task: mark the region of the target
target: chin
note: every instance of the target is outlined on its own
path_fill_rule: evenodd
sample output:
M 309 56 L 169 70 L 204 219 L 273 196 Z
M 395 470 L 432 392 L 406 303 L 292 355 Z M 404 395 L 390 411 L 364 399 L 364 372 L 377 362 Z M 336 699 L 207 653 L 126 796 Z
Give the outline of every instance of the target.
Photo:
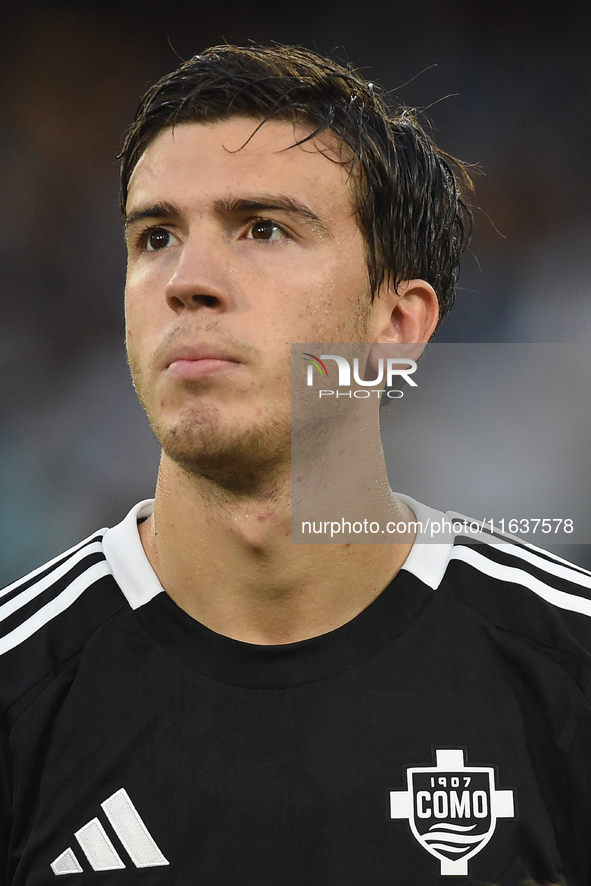
M 289 467 L 291 436 L 291 423 L 274 418 L 248 426 L 235 420 L 224 420 L 217 408 L 194 410 L 174 424 L 164 425 L 151 421 L 152 428 L 167 457 L 190 475 L 207 479 L 219 486 L 235 491 L 244 490 L 268 481 L 283 464 Z

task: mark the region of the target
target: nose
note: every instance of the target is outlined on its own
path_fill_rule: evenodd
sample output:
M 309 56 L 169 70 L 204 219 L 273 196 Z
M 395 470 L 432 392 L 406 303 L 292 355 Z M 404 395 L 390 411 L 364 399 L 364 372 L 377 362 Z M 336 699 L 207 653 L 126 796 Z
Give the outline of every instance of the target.
M 227 272 L 229 264 L 226 256 L 222 254 L 223 246 L 201 236 L 192 236 L 187 239 L 179 251 L 179 257 L 172 274 L 165 288 L 165 295 L 169 307 L 177 313 L 186 310 L 205 309 L 216 312 L 223 312 L 229 309 L 231 302 L 229 287 L 231 282 Z

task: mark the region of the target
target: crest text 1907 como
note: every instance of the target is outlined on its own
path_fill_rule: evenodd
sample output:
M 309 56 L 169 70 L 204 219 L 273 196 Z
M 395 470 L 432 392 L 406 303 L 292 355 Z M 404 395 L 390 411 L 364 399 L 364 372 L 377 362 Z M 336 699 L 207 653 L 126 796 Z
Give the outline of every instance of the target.
M 429 767 L 415 767 L 407 769 L 407 790 L 390 791 L 390 813 L 392 819 L 407 819 L 413 834 L 419 844 L 439 861 L 441 875 L 468 876 L 468 861 L 483 849 L 493 836 L 498 818 L 514 818 L 513 790 L 496 790 L 493 767 L 470 767 L 464 765 L 464 751 L 460 749 L 438 749 L 436 753 L 436 765 Z

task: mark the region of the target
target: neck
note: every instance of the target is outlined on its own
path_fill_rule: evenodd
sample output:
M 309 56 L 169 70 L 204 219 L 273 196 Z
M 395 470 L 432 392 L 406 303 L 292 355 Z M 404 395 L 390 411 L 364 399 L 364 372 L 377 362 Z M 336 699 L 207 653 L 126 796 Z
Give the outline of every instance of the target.
M 153 516 L 139 527 L 145 552 L 166 591 L 180 607 L 210 629 L 234 639 L 257 644 L 278 644 L 298 641 L 333 630 L 355 617 L 381 593 L 404 563 L 412 545 L 410 541 L 391 544 L 342 543 L 292 544 L 291 497 L 291 472 L 288 466 L 275 474 L 272 483 L 237 492 L 201 476 L 188 473 L 164 454 L 161 462 Z M 348 447 L 350 465 L 340 459 L 338 474 L 351 478 L 346 499 L 363 503 L 383 521 L 412 519 L 407 507 L 394 498 L 388 485 L 381 447 L 368 458 L 368 446 L 364 445 L 365 460 L 359 461 L 357 447 Z M 308 473 L 309 489 L 326 488 L 326 459 L 317 457 Z M 333 509 L 345 514 L 344 488 L 341 482 Z M 299 502 L 308 500 L 306 492 Z

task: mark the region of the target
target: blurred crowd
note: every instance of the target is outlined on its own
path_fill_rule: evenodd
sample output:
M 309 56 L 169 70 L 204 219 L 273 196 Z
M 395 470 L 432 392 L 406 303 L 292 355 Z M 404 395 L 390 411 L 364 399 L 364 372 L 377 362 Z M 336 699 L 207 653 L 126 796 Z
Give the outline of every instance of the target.
M 119 521 L 135 501 L 152 495 L 159 453 L 131 388 L 123 351 L 123 290 L 125 259 L 118 206 L 117 154 L 142 92 L 150 83 L 205 46 L 221 42 L 299 42 L 357 66 L 388 93 L 392 102 L 418 107 L 440 146 L 474 165 L 476 234 L 464 264 L 456 308 L 438 333 L 438 342 L 585 342 L 591 340 L 591 257 L 588 244 L 591 231 L 589 11 L 586 4 L 483 4 L 369 0 L 365 3 L 240 4 L 226 0 L 208 9 L 192 3 L 32 3 L 27 0 L 5 11 L 0 46 L 0 203 L 4 220 L 0 237 L 0 418 L 0 585 L 35 566 L 99 527 Z M 571 479 L 589 468 L 585 440 Z M 572 550 L 579 562 L 591 564 L 586 547 Z

